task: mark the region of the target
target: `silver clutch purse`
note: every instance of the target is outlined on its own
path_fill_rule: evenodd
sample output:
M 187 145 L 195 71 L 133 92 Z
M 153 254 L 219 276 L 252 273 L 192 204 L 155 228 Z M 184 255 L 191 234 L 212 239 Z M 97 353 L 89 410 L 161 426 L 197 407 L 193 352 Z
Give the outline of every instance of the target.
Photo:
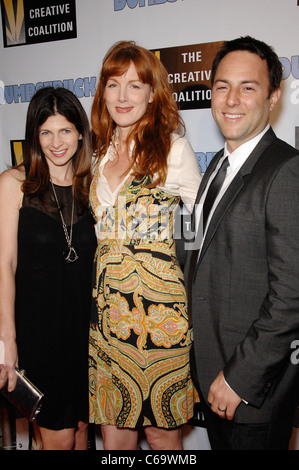
M 0 391 L 19 412 L 20 414 L 28 419 L 28 421 L 33 421 L 36 416 L 39 412 L 41 408 L 43 396 L 44 396 L 42 392 L 35 387 L 25 375 L 25 371 L 23 371 L 16 369 L 17 379 L 16 385 L 13 391 L 8 392 L 7 387 L 7 382 L 5 385 Z

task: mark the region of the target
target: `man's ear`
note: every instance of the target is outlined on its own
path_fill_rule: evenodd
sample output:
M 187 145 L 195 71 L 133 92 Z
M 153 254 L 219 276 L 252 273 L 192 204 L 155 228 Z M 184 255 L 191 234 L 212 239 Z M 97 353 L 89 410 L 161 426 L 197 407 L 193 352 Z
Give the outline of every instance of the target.
M 271 93 L 270 98 L 270 111 L 272 111 L 275 107 L 279 100 L 281 96 L 281 88 L 279 87 Z

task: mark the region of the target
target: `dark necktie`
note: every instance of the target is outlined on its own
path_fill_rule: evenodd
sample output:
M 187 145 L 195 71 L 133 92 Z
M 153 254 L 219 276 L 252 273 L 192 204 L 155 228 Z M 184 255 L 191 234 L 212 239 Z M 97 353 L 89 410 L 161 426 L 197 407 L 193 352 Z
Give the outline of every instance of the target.
M 216 175 L 212 181 L 207 192 L 204 202 L 203 207 L 203 230 L 205 230 L 207 220 L 212 207 L 219 192 L 223 184 L 226 174 L 227 169 L 229 165 L 228 156 L 223 161 Z
M 201 235 L 202 236 L 204 232 L 209 214 L 219 192 L 223 184 L 226 174 L 227 169 L 229 165 L 228 156 L 223 161 L 217 173 L 213 179 L 210 185 L 208 190 L 203 204 L 202 215 L 202 225 L 203 231 Z M 199 248 L 192 251 L 189 268 L 188 277 L 188 309 L 189 323 L 192 324 L 192 314 L 191 310 L 192 300 L 192 285 L 199 252 Z M 193 215 L 194 218 L 194 212 Z

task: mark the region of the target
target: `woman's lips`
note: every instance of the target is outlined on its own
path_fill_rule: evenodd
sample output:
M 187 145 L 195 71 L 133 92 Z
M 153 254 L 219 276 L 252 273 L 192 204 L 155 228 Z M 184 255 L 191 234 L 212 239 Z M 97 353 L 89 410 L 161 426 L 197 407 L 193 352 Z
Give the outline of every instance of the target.
M 57 151 L 51 150 L 52 154 L 56 157 L 62 157 L 66 154 L 67 150 L 68 149 L 63 149 L 65 150 Z
M 116 107 L 116 111 L 119 113 L 127 113 L 131 111 L 132 109 L 132 107 Z

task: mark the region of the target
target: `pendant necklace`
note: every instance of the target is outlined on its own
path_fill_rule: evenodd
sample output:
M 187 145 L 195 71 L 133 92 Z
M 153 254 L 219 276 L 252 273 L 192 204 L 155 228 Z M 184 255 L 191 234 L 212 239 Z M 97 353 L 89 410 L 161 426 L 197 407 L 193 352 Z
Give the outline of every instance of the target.
M 50 181 L 52 186 L 53 192 L 59 211 L 65 236 L 65 237 L 68 247 L 63 253 L 64 258 L 67 263 L 72 263 L 76 261 L 79 257 L 76 252 L 72 244 L 73 219 L 74 211 L 74 198 L 73 196 L 72 203 L 71 223 L 70 228 L 70 235 L 68 232 L 67 227 L 64 220 L 61 209 L 55 189 L 52 181 L 50 177 Z

